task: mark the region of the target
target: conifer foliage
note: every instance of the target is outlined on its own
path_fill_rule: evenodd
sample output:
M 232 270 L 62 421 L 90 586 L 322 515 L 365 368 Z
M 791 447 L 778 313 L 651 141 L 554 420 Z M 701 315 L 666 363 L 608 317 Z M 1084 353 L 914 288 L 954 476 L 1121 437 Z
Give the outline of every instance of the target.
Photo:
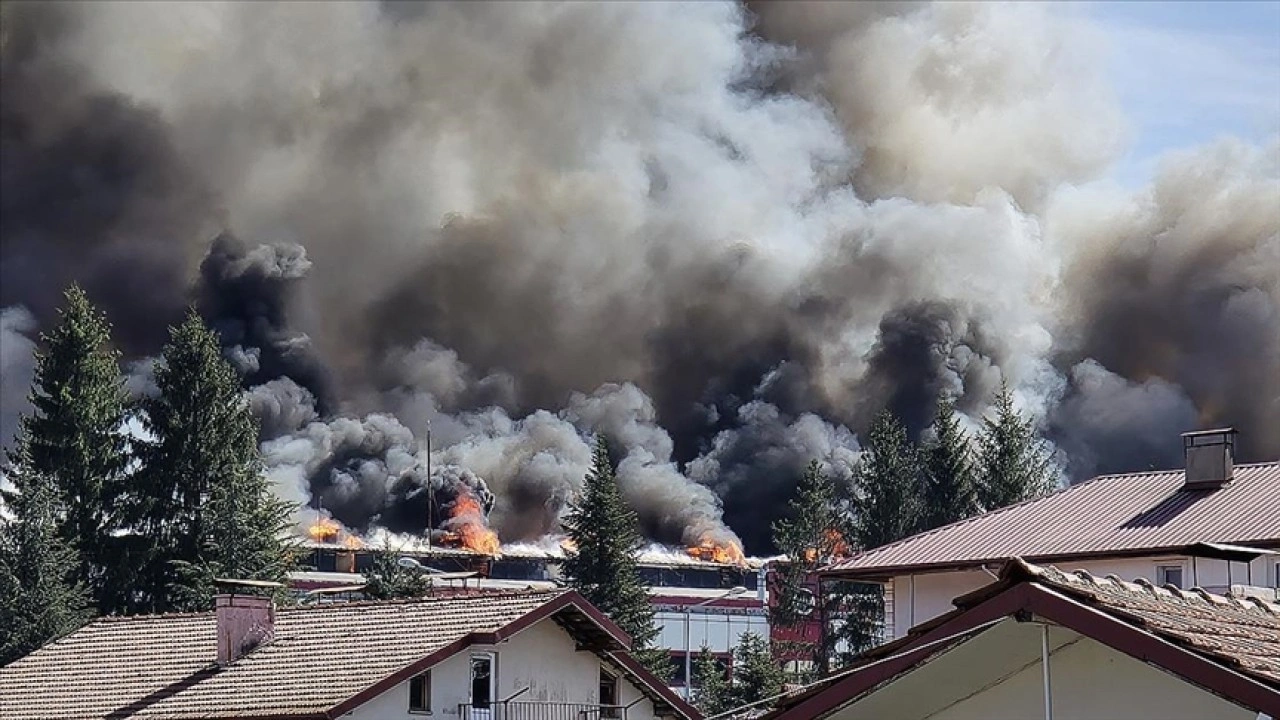
M 773 525 L 777 550 L 788 558 L 788 562 L 778 567 L 773 588 L 777 601 L 770 611 L 772 625 L 799 630 L 817 614 L 819 620 L 834 616 L 834 608 L 828 607 L 824 613 L 817 603 L 837 601 L 818 592 L 816 570 L 849 554 L 848 540 L 852 531 L 847 505 L 835 483 L 817 461 L 811 461 L 797 486 L 796 495 L 790 500 L 787 515 Z M 815 644 L 793 640 L 778 648 L 791 658 L 806 650 L 817 667 L 824 667 L 832 651 L 830 639 L 835 636 L 824 633 Z
M 862 457 L 854 473 L 855 537 L 859 547 L 869 549 L 884 545 L 912 534 L 918 526 L 921 510 L 919 459 L 916 447 L 909 442 L 904 426 L 888 411 L 883 411 L 876 418 L 868 434 Z
M 693 664 L 691 684 L 693 704 L 706 716 L 711 716 L 733 708 L 725 670 L 707 646 L 703 646 Z
M 961 426 L 953 403 L 944 397 L 940 402 L 932 428 L 932 436 L 922 448 L 923 494 L 921 506 L 922 510 L 919 531 L 930 530 L 975 515 L 979 511 L 973 459 L 968 437 Z
M 1052 459 L 1043 441 L 1038 435 L 1031 420 L 1025 418 L 1014 408 L 1012 393 L 1005 385 L 997 397 L 994 417 L 983 418 L 983 431 L 977 439 L 978 495 L 984 509 L 989 511 L 1044 495 L 1053 489 L 1056 471 Z
M 118 363 L 118 353 L 110 347 L 109 325 L 78 286 L 68 288 L 57 326 L 42 337 L 30 399 L 32 414 L 23 418 L 10 463 L 24 467 L 14 478 L 20 493 L 30 491 L 21 484 L 27 479 L 49 485 L 48 501 L 57 533 L 76 552 L 78 577 L 83 578 L 95 596 L 102 602 L 110 586 L 120 584 L 115 575 L 121 566 L 114 562 L 112 528 L 123 484 L 128 451 L 123 430 L 127 402 Z
M 401 564 L 403 556 L 397 552 L 389 551 L 378 552 L 370 569 L 364 573 L 367 581 L 364 592 L 371 599 L 380 600 L 421 597 L 426 594 L 430 586 L 425 570 L 410 563 L 406 566 Z
M 77 628 L 88 618 L 87 593 L 76 579 L 78 563 L 75 547 L 59 535 L 56 488 L 50 480 L 31 469 L 30 463 L 21 458 L 13 473 L 22 492 L 5 493 L 5 501 L 13 516 L 12 520 L 0 525 L 0 608 L 0 667 Z
M 212 579 L 216 576 L 282 581 L 293 557 L 284 539 L 291 507 L 270 495 L 258 449 L 256 422 L 242 395 L 237 374 L 221 355 L 217 338 L 193 310 L 179 327 L 173 329 L 155 376 L 158 394 L 143 401 L 144 423 L 153 439 L 142 446 L 140 532 L 147 538 L 150 554 L 145 588 L 149 611 L 207 608 L 213 592 Z
M 637 515 L 624 501 L 618 487 L 605 439 L 599 438 L 594 452 L 592 469 L 586 477 L 580 498 L 573 504 L 564 522 L 565 532 L 577 549 L 565 559 L 564 572 L 569 584 L 631 636 L 635 656 L 659 677 L 667 678 L 672 671 L 670 659 L 665 650 L 654 645 L 658 630 L 648 594 L 639 574 L 635 553 L 642 545 Z

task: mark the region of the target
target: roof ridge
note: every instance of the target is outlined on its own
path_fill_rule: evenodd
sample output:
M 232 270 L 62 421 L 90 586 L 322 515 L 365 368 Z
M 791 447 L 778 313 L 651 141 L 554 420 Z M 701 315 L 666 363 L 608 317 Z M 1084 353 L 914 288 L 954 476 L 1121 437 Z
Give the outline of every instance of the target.
M 276 611 L 303 611 L 307 612 L 321 610 L 417 605 L 422 605 L 452 601 L 456 602 L 476 600 L 498 600 L 544 596 L 553 597 L 569 592 L 570 588 L 558 588 L 536 589 L 506 589 L 495 592 L 460 593 L 440 596 L 426 596 L 380 600 L 335 601 L 316 604 L 279 606 Z
M 1261 611 L 1271 615 L 1280 615 L 1280 603 L 1273 603 L 1258 597 L 1242 597 L 1212 593 L 1200 586 L 1184 589 L 1168 584 L 1159 587 L 1145 577 L 1129 581 L 1112 574 L 1100 579 L 1085 570 L 1063 571 L 1053 565 L 1038 565 L 1018 558 L 1029 574 L 1031 582 L 1043 582 L 1054 587 L 1070 591 L 1093 593 L 1110 589 L 1129 595 L 1149 597 L 1161 602 L 1178 600 L 1190 605 L 1205 605 L 1216 608 L 1227 607 L 1249 612 Z

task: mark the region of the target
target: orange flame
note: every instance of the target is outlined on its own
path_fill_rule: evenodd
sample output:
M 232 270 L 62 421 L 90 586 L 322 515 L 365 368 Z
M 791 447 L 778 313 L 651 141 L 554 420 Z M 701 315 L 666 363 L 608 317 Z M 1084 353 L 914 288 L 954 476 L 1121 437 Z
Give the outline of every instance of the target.
M 825 532 L 821 548 L 813 547 L 808 548 L 803 551 L 804 560 L 809 563 L 814 563 L 818 561 L 821 553 L 822 559 L 831 560 L 849 557 L 852 553 L 844 537 L 838 530 L 831 528 Z
M 335 541 L 341 531 L 341 525 L 330 517 L 318 517 L 315 522 L 308 527 L 307 532 L 311 539 L 320 542 L 331 542 Z
M 359 549 L 364 547 L 364 542 L 356 536 L 345 530 L 339 522 L 327 516 L 319 516 L 307 529 L 307 534 L 313 541 L 328 543 L 340 543 L 348 549 Z
M 741 566 L 746 566 L 746 560 L 740 545 L 734 541 L 718 541 L 704 535 L 697 544 L 686 548 L 687 554 L 696 559 L 706 562 L 712 562 L 720 564 L 731 564 Z
M 469 492 L 464 490 L 455 501 L 450 511 L 450 517 L 446 524 L 454 529 L 441 535 L 441 540 L 446 544 L 457 544 L 470 550 L 492 556 L 500 555 L 501 545 L 497 535 L 486 526 L 483 509 L 478 499 Z
M 565 537 L 560 540 L 559 545 L 562 551 L 566 554 L 576 554 L 578 551 L 578 547 L 576 543 L 572 538 Z

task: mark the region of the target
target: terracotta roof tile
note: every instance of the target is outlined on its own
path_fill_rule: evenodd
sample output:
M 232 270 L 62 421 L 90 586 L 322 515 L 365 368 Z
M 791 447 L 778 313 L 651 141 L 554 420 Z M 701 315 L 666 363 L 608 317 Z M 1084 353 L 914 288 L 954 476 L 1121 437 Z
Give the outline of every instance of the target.
M 1046 497 L 997 510 L 868 551 L 829 567 L 826 571 L 851 576 L 881 576 L 902 570 L 998 563 L 1015 556 L 1041 562 L 1076 556 L 1119 554 L 1180 548 L 1202 541 L 1280 547 L 1280 462 L 1236 466 L 1234 481 L 1219 490 L 1182 491 L 1182 470 L 1098 477 Z
M 176 719 L 319 714 L 411 664 L 474 632 L 495 632 L 558 597 L 563 591 L 553 591 L 372 603 L 351 603 L 277 609 L 274 639 L 222 669 L 216 666 L 215 619 L 213 613 L 103 618 L 0 670 L 0 716 L 8 720 L 49 720 L 123 717 Z
M 1186 591 L 1169 586 L 1157 587 L 1147 581 L 1127 582 L 1114 577 L 1097 578 L 1085 571 L 1065 573 L 1053 567 L 1042 567 L 1023 563 L 1022 567 L 1035 581 L 1173 643 L 1258 678 L 1280 684 L 1280 604 L 1255 598 L 1225 597 L 1198 589 Z

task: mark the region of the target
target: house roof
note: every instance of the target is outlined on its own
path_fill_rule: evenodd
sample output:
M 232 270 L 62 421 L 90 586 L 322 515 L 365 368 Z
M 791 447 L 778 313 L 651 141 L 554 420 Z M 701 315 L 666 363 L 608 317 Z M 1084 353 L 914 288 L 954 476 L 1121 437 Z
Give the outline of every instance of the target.
M 626 662 L 629 637 L 574 591 L 554 591 L 472 595 L 384 602 L 360 602 L 278 608 L 273 639 L 223 668 L 216 664 L 215 614 L 203 613 L 102 618 L 0 670 L 0 717 L 13 720 L 75 718 L 335 718 L 473 644 L 492 644 L 548 617 L 571 633 L 581 644 L 617 665 Z M 628 677 L 661 708 L 672 708 L 683 717 L 699 716 L 646 670 L 628 666 Z
M 1226 598 L 1197 589 L 1184 592 L 1170 586 L 1159 588 L 1146 581 L 1126 582 L 1112 576 L 1097 578 L 1085 571 L 1066 573 L 1052 567 L 1035 566 L 1015 557 L 1004 565 L 996 582 L 954 600 L 957 609 L 915 627 L 904 637 L 863 654 L 854 666 L 780 702 L 766 717 L 770 720 L 812 720 L 838 709 L 975 636 L 1011 619 L 1033 616 L 1067 628 L 1155 666 L 1229 700 L 1275 716 L 1280 710 L 1280 604 L 1253 598 Z
M 1280 496 L 1280 461 L 1236 466 L 1232 483 L 1215 490 L 1182 490 L 1184 475 L 1182 470 L 1101 476 L 1046 497 L 1003 508 L 867 551 L 824 569 L 826 574 L 844 577 L 885 578 L 909 572 L 952 569 L 1000 562 L 1015 556 L 1038 562 L 1054 562 L 1084 557 L 1104 557 L 1173 552 L 1204 542 L 1280 547 L 1280 518 L 1275 499 Z

